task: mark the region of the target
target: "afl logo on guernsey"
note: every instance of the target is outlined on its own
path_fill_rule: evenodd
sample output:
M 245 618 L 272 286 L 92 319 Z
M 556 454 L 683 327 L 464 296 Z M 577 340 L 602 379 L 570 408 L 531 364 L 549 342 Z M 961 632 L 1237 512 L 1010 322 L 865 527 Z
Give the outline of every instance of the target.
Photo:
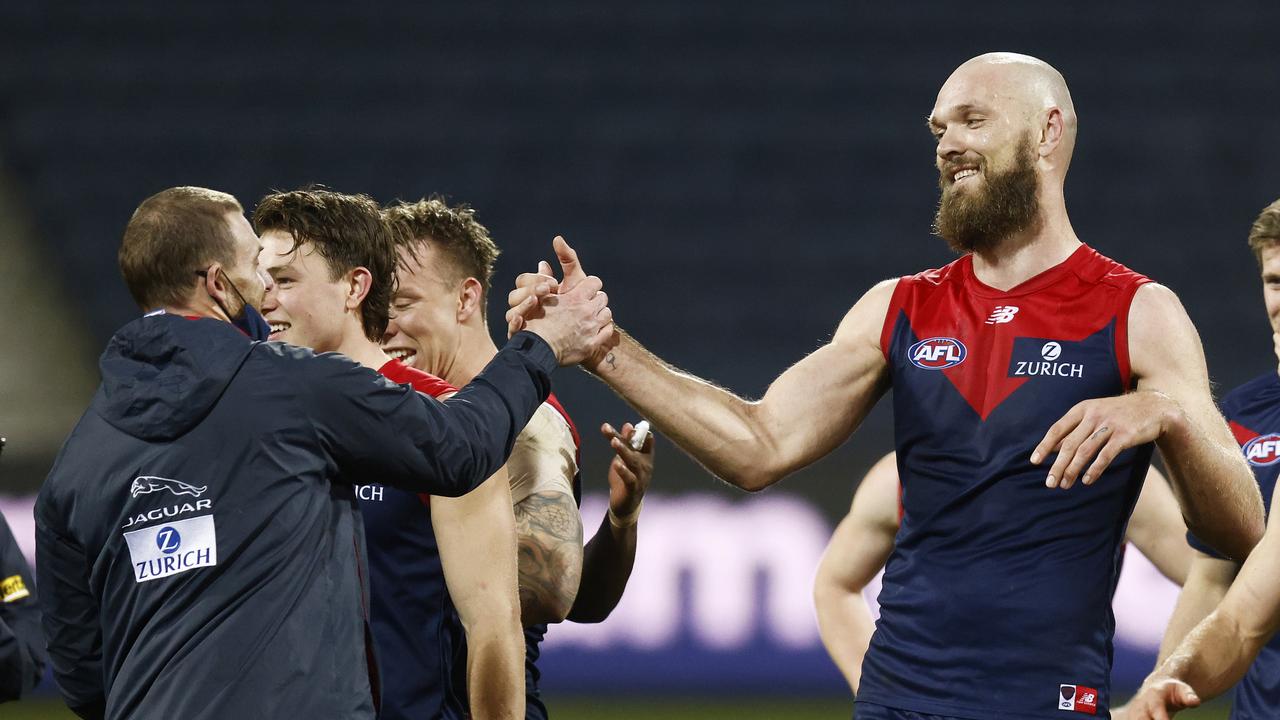
M 923 369 L 940 370 L 956 366 L 963 362 L 967 355 L 967 350 L 963 343 L 956 339 L 943 337 L 938 337 L 922 340 L 911 346 L 908 351 L 908 358 L 912 364 Z
M 1272 433 L 1254 438 L 1244 445 L 1242 450 L 1248 462 L 1255 466 L 1269 466 L 1280 462 L 1280 434 Z

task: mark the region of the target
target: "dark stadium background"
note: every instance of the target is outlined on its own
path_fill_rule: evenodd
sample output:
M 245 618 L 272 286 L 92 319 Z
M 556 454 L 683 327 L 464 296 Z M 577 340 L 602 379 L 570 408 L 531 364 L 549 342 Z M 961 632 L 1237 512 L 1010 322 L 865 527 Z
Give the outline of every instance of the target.
M 1280 3 L 814 3 L 808 2 L 488 3 L 63 3 L 5 0 L 0 5 L 0 433 L 11 440 L 0 468 L 0 492 L 14 502 L 34 492 L 96 383 L 95 357 L 114 329 L 136 315 L 114 266 L 123 223 L 141 198 L 170 185 L 197 184 L 232 192 L 249 208 L 266 191 L 314 182 L 387 200 L 436 193 L 473 204 L 503 249 L 489 313 L 499 319 L 511 277 L 545 257 L 556 232 L 576 244 L 589 271 L 603 276 L 618 322 L 666 360 L 748 395 L 759 395 L 777 373 L 828 338 L 847 307 L 876 280 L 946 263 L 953 257 L 929 231 L 937 191 L 931 140 L 922 123 L 943 80 L 963 60 L 987 50 L 1014 50 L 1045 58 L 1067 76 L 1080 117 L 1079 142 L 1067 186 L 1070 215 L 1083 240 L 1177 290 L 1202 333 L 1213 378 L 1224 389 L 1276 367 L 1246 232 L 1258 209 L 1280 196 L 1280 54 L 1275 41 Z M 784 710 L 755 710 L 771 717 L 808 717 L 791 696 L 815 697 L 814 716 L 845 716 L 838 677 L 813 648 L 791 656 L 804 676 L 787 675 L 770 640 L 758 632 L 732 652 L 706 654 L 683 631 L 660 658 L 687 651 L 685 665 L 650 666 L 640 651 L 584 682 L 551 678 L 553 698 L 591 694 L 666 702 L 668 695 L 704 694 L 781 696 Z M 799 498 L 830 526 L 842 514 L 858 477 L 891 442 L 883 403 L 849 444 L 759 499 L 724 489 L 667 443 L 662 444 L 653 492 L 674 506 L 691 497 L 727 512 L 752 502 Z M 583 458 L 591 488 L 599 490 L 607 449 L 592 428 L 633 417 L 601 384 L 575 370 L 558 376 L 558 391 L 588 436 Z M 586 702 L 583 717 L 628 717 L 626 701 Z M 691 717 L 747 717 L 704 696 Z M 674 705 L 651 713 L 676 718 Z

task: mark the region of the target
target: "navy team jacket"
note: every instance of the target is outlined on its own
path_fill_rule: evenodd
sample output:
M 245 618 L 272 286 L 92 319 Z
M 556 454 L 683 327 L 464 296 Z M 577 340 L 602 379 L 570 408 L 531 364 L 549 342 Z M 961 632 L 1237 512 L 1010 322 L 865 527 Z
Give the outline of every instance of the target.
M 103 383 L 59 455 L 36 503 L 37 559 L 44 629 L 57 681 L 69 706 L 84 718 L 373 718 L 378 700 L 377 668 L 369 636 L 367 555 L 353 486 L 375 481 L 415 491 L 456 497 L 476 487 L 504 463 L 518 433 L 547 395 L 555 354 L 536 334 L 518 333 L 471 385 L 445 404 L 387 380 L 337 354 L 321 354 L 280 343 L 254 343 L 226 322 L 161 315 L 135 320 L 115 335 L 100 360 Z

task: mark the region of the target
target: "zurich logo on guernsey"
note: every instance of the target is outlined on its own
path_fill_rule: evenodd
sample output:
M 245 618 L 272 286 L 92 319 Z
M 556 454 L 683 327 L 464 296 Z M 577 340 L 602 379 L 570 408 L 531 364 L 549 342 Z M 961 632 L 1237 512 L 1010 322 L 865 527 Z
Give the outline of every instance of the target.
M 967 350 L 964 344 L 957 339 L 944 337 L 936 337 L 919 341 L 908 348 L 908 358 L 912 364 L 923 369 L 940 370 L 956 366 L 963 362 L 967 355 Z
M 1280 461 L 1280 434 L 1270 433 L 1252 439 L 1241 448 L 1249 464 L 1256 466 L 1270 466 Z

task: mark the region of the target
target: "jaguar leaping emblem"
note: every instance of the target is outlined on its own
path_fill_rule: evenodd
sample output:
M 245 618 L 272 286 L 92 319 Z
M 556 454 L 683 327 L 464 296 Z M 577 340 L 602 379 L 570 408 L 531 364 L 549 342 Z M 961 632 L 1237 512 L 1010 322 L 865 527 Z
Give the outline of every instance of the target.
M 207 490 L 207 486 L 199 487 L 176 480 L 155 476 L 138 476 L 133 482 L 130 489 L 131 496 L 136 498 L 142 495 L 164 490 L 168 490 L 175 495 L 190 495 L 198 498 Z

